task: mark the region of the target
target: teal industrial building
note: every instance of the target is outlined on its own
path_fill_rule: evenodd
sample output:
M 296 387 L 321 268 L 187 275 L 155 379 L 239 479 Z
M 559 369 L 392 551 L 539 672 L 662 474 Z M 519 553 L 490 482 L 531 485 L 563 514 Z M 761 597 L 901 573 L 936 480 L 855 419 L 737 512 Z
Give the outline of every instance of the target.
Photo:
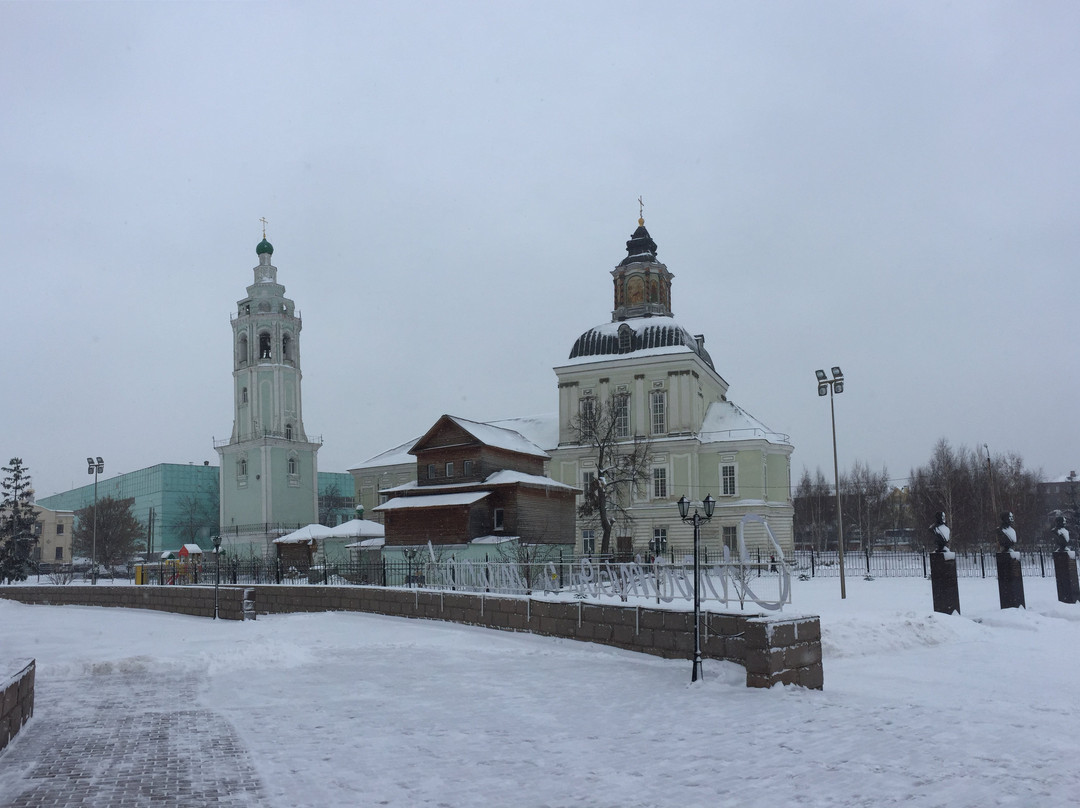
M 97 497 L 133 498 L 132 513 L 147 528 L 148 553 L 176 550 L 184 544 L 193 543 L 209 548 L 209 538 L 220 533 L 219 514 L 220 507 L 219 466 L 207 464 L 161 464 L 98 480 Z M 318 472 L 319 520 L 332 526 L 356 517 L 353 476 L 347 473 Z M 49 509 L 75 511 L 93 504 L 95 487 L 92 482 L 87 485 L 40 499 L 36 503 Z M 288 532 L 302 526 L 296 522 L 266 525 L 268 531 Z

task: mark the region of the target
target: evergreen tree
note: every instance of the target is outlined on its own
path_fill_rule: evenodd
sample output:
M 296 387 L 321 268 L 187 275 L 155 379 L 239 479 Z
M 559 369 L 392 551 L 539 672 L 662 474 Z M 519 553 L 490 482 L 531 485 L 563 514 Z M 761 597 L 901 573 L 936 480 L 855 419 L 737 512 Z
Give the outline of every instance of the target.
M 145 529 L 132 513 L 134 498 L 120 499 L 107 496 L 97 501 L 96 526 L 96 541 L 94 530 L 95 521 L 94 504 L 75 511 L 76 527 L 72 535 L 73 554 L 90 558 L 96 550 L 95 560 L 99 567 L 107 567 L 124 564 L 138 551 L 144 549 Z
M 8 583 L 25 580 L 37 539 L 34 534 L 36 515 L 32 504 L 33 494 L 31 479 L 20 458 L 12 458 L 2 470 L 6 475 L 0 485 L 4 497 L 0 505 L 0 579 Z

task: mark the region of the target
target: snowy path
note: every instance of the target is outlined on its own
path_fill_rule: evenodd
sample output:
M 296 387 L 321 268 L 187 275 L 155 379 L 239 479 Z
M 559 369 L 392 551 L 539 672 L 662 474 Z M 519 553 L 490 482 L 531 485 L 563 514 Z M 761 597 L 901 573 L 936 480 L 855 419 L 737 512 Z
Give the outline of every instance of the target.
M 595 645 L 430 622 L 347 613 L 286 615 L 233 624 L 158 613 L 66 607 L 33 607 L 0 601 L 0 625 L 26 626 L 26 632 L 0 634 L 0 655 L 38 658 L 39 712 L 0 761 L 0 805 L 8 805 L 30 782 L 13 762 L 35 757 L 56 735 L 45 722 L 69 711 L 69 728 L 95 720 L 100 708 L 79 694 L 104 679 L 144 703 L 178 692 L 186 730 L 167 744 L 178 757 L 209 746 L 197 731 L 204 721 L 210 735 L 232 745 L 251 768 L 218 766 L 240 776 L 225 805 L 310 806 L 592 806 L 599 808 L 662 806 L 949 806 L 1055 806 L 1073 804 L 1080 783 L 1075 763 L 1080 709 L 1073 691 L 1080 647 L 1080 607 L 1056 604 L 1051 579 L 1027 581 L 1028 610 L 998 610 L 995 581 L 962 581 L 963 617 L 932 614 L 929 582 L 919 579 L 849 581 L 849 598 L 840 602 L 836 580 L 801 582 L 794 595 L 800 611 L 822 614 L 825 691 L 795 689 L 747 690 L 741 667 L 706 661 L 704 682 L 691 688 L 689 662 L 663 660 Z
M 232 727 L 217 713 L 197 706 L 197 676 L 191 672 L 151 673 L 137 658 L 118 665 L 106 661 L 57 677 L 38 678 L 35 715 L 1 760 L 0 805 L 4 808 L 36 808 L 40 806 L 91 806 L 152 805 L 167 808 L 200 808 L 204 806 L 254 806 L 264 804 L 263 791 L 250 758 Z

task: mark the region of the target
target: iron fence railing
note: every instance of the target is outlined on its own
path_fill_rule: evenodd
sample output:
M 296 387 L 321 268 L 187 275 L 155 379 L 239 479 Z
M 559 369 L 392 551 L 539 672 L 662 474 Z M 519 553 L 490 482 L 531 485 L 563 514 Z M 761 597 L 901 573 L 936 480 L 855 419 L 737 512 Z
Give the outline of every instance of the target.
M 930 568 L 930 553 L 911 551 L 877 551 L 868 555 L 857 550 L 845 551 L 844 568 L 845 576 L 898 577 L 928 577 Z M 793 572 L 799 576 L 816 577 L 839 577 L 840 566 L 837 551 L 808 551 L 798 550 L 790 561 Z M 954 553 L 959 577 L 997 579 L 996 548 L 982 548 L 977 550 Z M 1053 552 L 1041 549 L 1020 553 L 1024 577 L 1054 577 Z

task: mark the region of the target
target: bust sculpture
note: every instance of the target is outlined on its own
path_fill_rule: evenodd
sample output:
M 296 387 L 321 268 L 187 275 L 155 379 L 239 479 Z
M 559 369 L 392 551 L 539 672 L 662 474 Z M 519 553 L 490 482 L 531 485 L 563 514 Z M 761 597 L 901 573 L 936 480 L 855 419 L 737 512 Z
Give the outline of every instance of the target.
M 1013 512 L 1002 512 L 1000 518 L 1000 524 L 998 530 L 999 549 L 1003 552 L 1013 550 L 1017 542 L 1017 538 L 1015 530 L 1013 526 L 1014 522 Z
M 936 552 L 949 552 L 948 544 L 950 539 L 950 530 L 947 524 L 944 512 L 938 512 L 935 516 L 935 524 L 930 527 L 937 543 Z

